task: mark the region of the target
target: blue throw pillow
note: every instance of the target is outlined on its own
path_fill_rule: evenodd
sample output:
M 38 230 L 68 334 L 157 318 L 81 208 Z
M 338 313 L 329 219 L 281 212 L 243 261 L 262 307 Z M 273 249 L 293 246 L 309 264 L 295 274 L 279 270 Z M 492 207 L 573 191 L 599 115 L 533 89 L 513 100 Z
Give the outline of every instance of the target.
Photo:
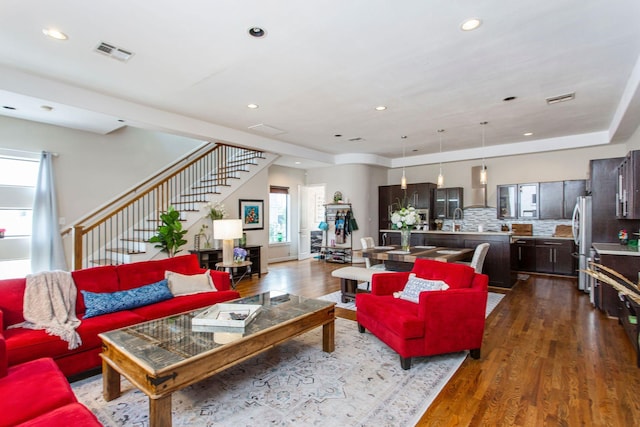
M 129 309 L 138 307 L 173 298 L 171 291 L 169 290 L 167 280 L 164 279 L 159 282 L 128 290 L 109 293 L 96 293 L 80 290 L 83 295 L 86 308 L 84 318 L 88 318 L 100 315 Z

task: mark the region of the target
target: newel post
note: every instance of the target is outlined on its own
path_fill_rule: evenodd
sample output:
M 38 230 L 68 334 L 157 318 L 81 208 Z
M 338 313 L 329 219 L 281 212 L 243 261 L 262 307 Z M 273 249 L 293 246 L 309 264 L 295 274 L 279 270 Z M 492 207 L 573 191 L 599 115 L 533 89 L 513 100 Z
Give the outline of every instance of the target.
M 72 234 L 73 247 L 72 249 L 73 255 L 72 270 L 79 270 L 83 268 L 82 256 L 83 250 L 83 226 L 77 225 L 72 226 Z

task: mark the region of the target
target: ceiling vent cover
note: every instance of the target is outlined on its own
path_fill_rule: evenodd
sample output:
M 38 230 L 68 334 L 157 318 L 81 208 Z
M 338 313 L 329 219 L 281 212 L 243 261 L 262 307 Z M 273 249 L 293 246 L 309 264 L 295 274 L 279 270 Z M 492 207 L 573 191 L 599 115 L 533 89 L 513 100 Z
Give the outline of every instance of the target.
M 365 141 L 364 140 L 362 137 L 351 137 L 353 138 L 348 138 L 348 141 L 353 142 Z
M 550 105 L 562 102 L 574 100 L 575 98 L 575 92 L 572 93 L 564 94 L 563 95 L 555 96 L 547 98 L 546 99 L 547 104 Z
M 95 51 L 101 54 L 105 55 L 122 62 L 127 62 L 133 55 L 133 53 L 126 50 L 104 42 L 100 42 L 98 46 L 96 46 Z

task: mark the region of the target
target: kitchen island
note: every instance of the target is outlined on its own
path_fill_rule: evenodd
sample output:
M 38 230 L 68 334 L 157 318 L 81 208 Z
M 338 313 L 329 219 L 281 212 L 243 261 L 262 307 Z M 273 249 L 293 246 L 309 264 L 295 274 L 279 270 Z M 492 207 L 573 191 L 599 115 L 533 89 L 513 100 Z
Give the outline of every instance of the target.
M 502 288 L 511 288 L 517 280 L 516 273 L 511 271 L 510 241 L 512 232 L 462 232 L 427 230 L 412 230 L 411 235 L 411 246 L 430 246 L 454 248 L 469 248 L 474 249 L 478 245 L 485 242 L 491 244 L 484 263 L 483 273 L 489 275 L 489 285 Z M 400 245 L 400 230 L 382 229 L 380 233 L 379 240 L 380 245 Z

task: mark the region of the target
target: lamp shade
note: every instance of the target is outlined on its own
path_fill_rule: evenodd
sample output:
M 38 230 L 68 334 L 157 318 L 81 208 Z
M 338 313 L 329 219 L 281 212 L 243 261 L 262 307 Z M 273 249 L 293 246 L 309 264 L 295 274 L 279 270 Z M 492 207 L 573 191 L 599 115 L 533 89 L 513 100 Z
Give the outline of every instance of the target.
M 231 240 L 241 238 L 243 234 L 242 227 L 242 220 L 238 219 L 222 219 L 220 220 L 216 220 L 212 223 L 214 227 L 213 234 L 214 239 L 225 240 Z

